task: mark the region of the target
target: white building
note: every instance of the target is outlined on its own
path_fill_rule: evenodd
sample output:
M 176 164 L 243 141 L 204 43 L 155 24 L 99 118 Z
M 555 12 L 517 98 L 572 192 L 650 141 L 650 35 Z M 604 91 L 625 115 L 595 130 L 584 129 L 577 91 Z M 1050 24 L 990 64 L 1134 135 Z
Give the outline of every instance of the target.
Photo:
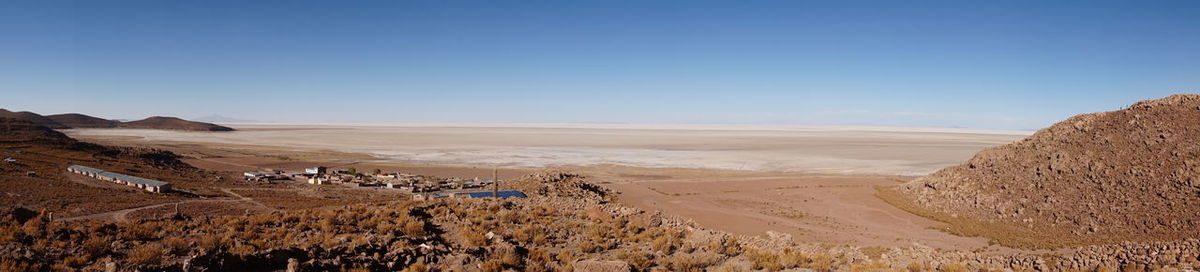
M 305 173 L 307 174 L 311 174 L 315 175 L 324 174 L 326 171 L 326 167 L 320 166 L 315 167 L 305 168 Z
M 78 165 L 72 165 L 67 168 L 68 171 L 74 173 L 98 179 L 141 189 L 151 192 L 161 193 L 172 190 L 169 183 L 132 176 L 116 173 Z

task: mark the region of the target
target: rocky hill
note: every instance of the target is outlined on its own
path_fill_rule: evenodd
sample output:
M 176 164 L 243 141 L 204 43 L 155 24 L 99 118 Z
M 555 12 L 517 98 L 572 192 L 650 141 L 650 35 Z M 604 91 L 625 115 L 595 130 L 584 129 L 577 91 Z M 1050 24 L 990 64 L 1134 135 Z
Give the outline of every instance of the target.
M 34 113 L 26 111 L 13 112 L 5 109 L 0 109 L 0 118 L 7 118 L 28 121 L 38 125 L 54 129 L 64 129 L 69 127 L 56 122 L 44 116 Z
M 963 164 L 947 168 L 903 185 L 898 191 L 912 198 L 917 205 L 958 218 L 965 216 L 1003 225 L 1020 226 L 1040 235 L 1071 236 L 1090 242 L 1112 242 L 1134 240 L 1163 240 L 1200 237 L 1200 101 L 1200 95 L 1175 95 L 1163 99 L 1142 101 L 1122 110 L 1079 115 L 1053 125 L 1015 143 L 984 150 Z
M 172 117 L 155 116 L 141 120 L 122 123 L 121 128 L 163 129 L 199 131 L 232 131 L 235 129 L 209 123 L 189 121 L 178 118 Z
M 64 126 L 72 128 L 113 128 L 118 127 L 121 123 L 120 121 L 104 119 L 76 113 L 68 113 L 64 114 L 49 115 L 45 117 Z

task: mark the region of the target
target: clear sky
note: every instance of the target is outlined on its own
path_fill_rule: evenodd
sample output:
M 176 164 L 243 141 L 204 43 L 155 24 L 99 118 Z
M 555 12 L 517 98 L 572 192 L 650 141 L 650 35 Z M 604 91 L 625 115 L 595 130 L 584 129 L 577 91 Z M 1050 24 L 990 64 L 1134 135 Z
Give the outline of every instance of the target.
M 1200 1 L 452 1 L 151 1 L 5 1 L 0 17 L 0 107 L 44 113 L 82 112 L 102 117 L 130 119 L 156 115 L 195 117 L 217 114 L 243 119 L 282 122 L 410 123 L 467 122 L 500 123 L 653 123 L 848 124 L 1036 129 L 1075 114 L 1117 109 L 1139 100 L 1200 91 Z

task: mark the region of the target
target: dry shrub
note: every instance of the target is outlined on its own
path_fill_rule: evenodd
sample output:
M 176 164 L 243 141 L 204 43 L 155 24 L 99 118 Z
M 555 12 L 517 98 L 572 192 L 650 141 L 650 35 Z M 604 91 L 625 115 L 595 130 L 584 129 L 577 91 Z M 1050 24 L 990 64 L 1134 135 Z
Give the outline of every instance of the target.
M 22 230 L 25 234 L 30 236 L 39 237 L 43 236 L 45 231 L 46 225 L 44 221 L 39 218 L 33 218 L 35 219 L 28 220 L 23 226 Z
M 535 225 L 525 225 L 511 234 L 514 240 L 524 243 L 531 243 L 533 239 L 535 233 L 539 232 Z
M 835 259 L 831 256 L 824 254 L 819 254 L 812 257 L 812 261 L 808 268 L 818 271 L 833 271 L 836 264 Z
M 514 250 L 505 250 L 501 255 L 499 259 L 504 266 L 509 267 L 519 267 L 522 263 L 523 258 L 519 253 Z
M 680 253 L 679 253 L 666 257 L 666 266 L 672 271 L 704 271 L 704 268 L 710 267 L 717 263 L 719 257 L 713 253 L 694 253 L 690 254 Z
M 190 247 L 190 243 L 182 238 L 176 237 L 169 237 L 163 240 L 163 241 L 170 253 L 176 255 L 186 255 Z
M 197 248 L 204 252 L 212 252 L 220 248 L 224 244 L 221 238 L 217 236 L 213 235 L 209 235 L 202 238 L 197 242 Z
M 739 259 L 734 259 L 730 258 L 732 259 L 728 259 L 724 262 L 710 271 L 719 272 L 738 272 L 749 271 L 752 269 L 746 262 Z
M 423 237 L 426 235 L 424 222 L 417 220 L 410 220 L 404 224 L 404 231 L 405 235 L 412 237 Z
M 129 262 L 140 265 L 146 266 L 159 264 L 162 260 L 161 256 L 165 253 L 163 248 L 160 244 L 154 243 L 150 243 L 137 246 L 130 250 L 126 257 Z
M 82 247 L 85 253 L 94 258 L 101 256 L 108 253 L 110 248 L 111 244 L 108 240 L 102 237 L 96 236 L 92 236 L 83 242 Z
M 463 228 L 458 232 L 458 236 L 462 238 L 465 244 L 470 247 L 480 247 L 484 246 L 488 244 L 488 239 L 484 235 L 481 230 L 474 229 L 468 228 Z
M 905 268 L 910 272 L 920 272 L 925 271 L 924 267 L 921 263 L 917 262 L 912 262 Z
M 80 268 L 84 266 L 88 263 L 89 259 L 85 256 L 69 256 L 64 258 L 60 264 L 56 265 L 62 268 Z M 75 270 L 73 269 L 55 269 L 62 271 Z
M 504 266 L 500 260 L 492 259 L 494 260 L 489 260 L 484 262 L 480 264 L 481 271 L 490 272 L 497 272 L 504 271 Z
M 719 243 L 713 248 L 717 248 L 719 254 L 732 257 L 739 255 L 744 251 L 736 237 L 728 237 L 724 239 L 721 239 Z
M 562 266 L 562 271 L 573 271 L 574 269 L 573 264 L 580 258 L 569 251 L 562 251 L 555 256 L 555 258 Z
M 155 225 L 147 223 L 141 224 L 126 224 L 122 232 L 120 233 L 119 238 L 126 240 L 146 241 L 150 240 L 154 240 L 158 238 L 157 235 L 158 231 Z
M 812 261 L 812 259 L 800 252 L 789 248 L 784 250 L 783 254 L 780 257 L 780 264 L 785 268 L 794 268 L 809 265 Z
M 543 249 L 530 249 L 528 255 L 526 259 L 526 264 L 525 271 L 553 271 L 550 265 L 553 260 L 551 258 L 547 251 Z
M 964 264 L 960 263 L 954 263 L 950 264 L 945 264 L 943 265 L 941 270 L 945 272 L 967 272 L 969 271 L 968 267 Z
M 770 252 L 765 251 L 755 250 L 748 253 L 750 260 L 753 265 L 754 269 L 759 269 L 771 271 L 777 271 L 782 270 L 783 266 L 780 262 L 780 257 L 777 255 Z
M 637 271 L 642 271 L 648 269 L 652 265 L 652 261 L 653 256 L 648 253 L 638 250 L 625 249 L 617 253 L 617 258 L 622 260 L 626 262 Z
M 887 264 L 880 261 L 875 261 L 865 264 L 861 264 L 855 265 L 850 267 L 850 271 L 859 272 L 893 271 L 890 265 Z
M 0 259 L 0 271 L 33 271 L 38 270 L 33 264 L 27 263 L 19 260 L 5 259 Z
M 674 252 L 682 243 L 682 239 L 683 233 L 674 231 L 667 231 L 662 235 L 656 238 L 651 242 L 652 250 L 668 255 Z

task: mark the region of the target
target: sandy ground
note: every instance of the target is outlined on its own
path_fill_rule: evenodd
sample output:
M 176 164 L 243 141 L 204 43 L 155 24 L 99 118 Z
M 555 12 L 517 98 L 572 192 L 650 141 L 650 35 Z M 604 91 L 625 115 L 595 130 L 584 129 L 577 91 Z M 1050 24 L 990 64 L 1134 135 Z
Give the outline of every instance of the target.
M 620 192 L 620 202 L 647 210 L 657 210 L 691 219 L 704 226 L 733 233 L 749 235 L 764 235 L 769 231 L 790 234 L 798 241 L 883 247 L 921 245 L 944 249 L 971 250 L 1004 250 L 1000 248 L 988 248 L 987 239 L 961 237 L 929 228 L 942 223 L 911 214 L 890 205 L 875 197 L 875 186 L 898 185 L 899 179 L 884 177 L 854 176 L 833 176 L 763 175 L 754 177 L 687 178 L 604 184 L 609 188 Z
M 268 125 L 235 125 L 236 132 L 201 132 L 119 129 L 81 129 L 64 131 L 72 136 L 87 140 L 108 140 L 122 138 L 132 141 L 231 144 L 271 147 L 286 151 L 305 150 L 324 150 L 368 154 L 386 161 L 425 164 L 518 167 L 537 167 L 608 164 L 657 168 L 692 168 L 846 174 L 921 175 L 964 161 L 983 148 L 1011 142 L 1030 134 L 1024 131 L 995 131 L 960 129 L 851 127 L 750 126 L 654 126 L 614 125 L 432 126 Z

